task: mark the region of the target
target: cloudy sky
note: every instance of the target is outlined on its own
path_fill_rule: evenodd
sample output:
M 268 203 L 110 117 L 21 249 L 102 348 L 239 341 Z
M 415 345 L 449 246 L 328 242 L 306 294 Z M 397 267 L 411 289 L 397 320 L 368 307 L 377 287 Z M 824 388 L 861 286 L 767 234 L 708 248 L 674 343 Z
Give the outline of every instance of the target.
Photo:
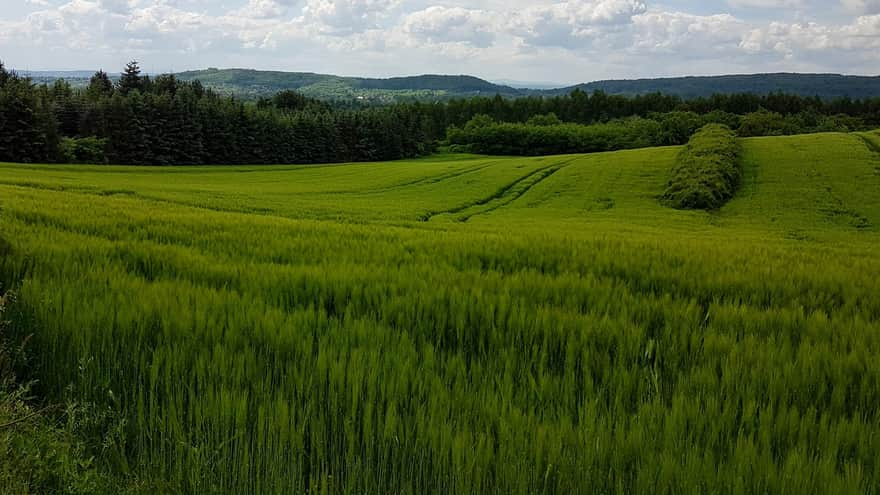
M 138 59 L 149 73 L 212 67 L 236 67 L 373 76 L 407 75 L 426 73 L 472 74 L 491 79 L 570 83 L 609 78 L 786 71 L 880 74 L 880 0 L 577 0 L 561 1 L 527 0 L 0 0 L 0 59 L 19 70 L 104 69 L 116 72 L 130 59 Z

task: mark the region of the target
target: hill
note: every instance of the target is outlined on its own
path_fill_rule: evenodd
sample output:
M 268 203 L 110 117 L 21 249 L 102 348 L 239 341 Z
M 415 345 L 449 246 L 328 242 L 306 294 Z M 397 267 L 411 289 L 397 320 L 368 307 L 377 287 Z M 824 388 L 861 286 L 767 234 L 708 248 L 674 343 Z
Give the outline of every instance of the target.
M 567 94 L 577 88 L 587 92 L 601 90 L 611 94 L 633 95 L 659 92 L 686 98 L 709 96 L 716 93 L 747 93 L 764 94 L 779 92 L 830 99 L 841 97 L 859 98 L 880 97 L 880 77 L 839 75 L 835 74 L 804 74 L 788 73 L 598 81 L 560 88 L 528 88 L 494 83 L 469 75 L 426 75 L 385 78 L 348 77 L 302 72 L 263 71 L 248 69 L 212 69 L 178 72 L 178 78 L 187 81 L 197 80 L 221 92 L 249 99 L 271 96 L 282 90 L 292 89 L 312 98 L 327 100 L 358 100 L 376 103 L 385 103 L 414 100 L 438 100 L 476 96 L 493 96 L 497 94 L 509 98 L 529 96 L 553 96 Z M 78 87 L 87 86 L 91 73 L 87 71 L 33 71 L 27 73 L 38 83 L 51 83 L 58 79 L 64 79 Z M 114 80 L 119 76 L 111 75 Z
M 327 100 L 347 100 L 358 99 L 380 102 L 385 102 L 415 99 L 441 99 L 481 95 L 522 96 L 525 92 L 506 86 L 498 85 L 472 76 L 460 75 L 426 75 L 383 79 L 371 78 L 347 77 L 309 73 L 262 71 L 243 69 L 209 69 L 179 73 L 178 77 L 183 80 L 200 80 L 206 85 L 228 93 L 250 96 L 267 96 L 286 89 L 292 89 L 310 97 Z
M 802 96 L 818 96 L 822 98 L 835 98 L 839 97 L 864 98 L 880 96 L 880 77 L 854 76 L 831 74 L 811 74 L 777 73 L 770 74 L 734 75 L 626 80 L 614 80 L 600 81 L 547 91 L 546 94 L 566 94 L 577 88 L 587 92 L 600 90 L 613 94 L 633 95 L 658 92 L 689 98 L 710 96 L 717 93 L 725 94 L 740 93 L 766 94 L 776 92 L 795 94 Z
M 186 80 L 200 79 L 205 84 L 230 93 L 255 96 L 266 96 L 284 89 L 294 89 L 308 96 L 320 99 L 362 99 L 374 101 L 397 101 L 403 99 L 441 99 L 479 95 L 492 96 L 498 94 L 507 97 L 566 95 L 576 88 L 589 92 L 601 90 L 611 94 L 635 95 L 658 92 L 689 98 L 707 96 L 717 93 L 747 93 L 764 94 L 780 92 L 804 96 L 865 98 L 880 96 L 880 77 L 854 76 L 830 74 L 797 74 L 789 73 L 599 81 L 555 89 L 527 89 L 492 83 L 472 76 L 427 75 L 386 79 L 346 77 L 308 73 L 257 71 L 242 69 L 211 69 L 180 73 L 179 78 Z
M 442 155 L 412 161 L 314 166 L 119 167 L 0 164 L 0 232 L 9 242 L 0 259 L 0 285 L 20 287 L 8 334 L 28 343 L 27 369 L 51 403 L 86 404 L 113 423 L 75 416 L 96 439 L 97 462 L 136 476 L 148 492 L 191 493 L 835 493 L 870 493 L 880 482 L 880 277 L 880 154 L 880 133 L 832 134 L 742 139 L 742 184 L 734 199 L 716 211 L 678 211 L 659 201 L 680 148 L 526 158 Z

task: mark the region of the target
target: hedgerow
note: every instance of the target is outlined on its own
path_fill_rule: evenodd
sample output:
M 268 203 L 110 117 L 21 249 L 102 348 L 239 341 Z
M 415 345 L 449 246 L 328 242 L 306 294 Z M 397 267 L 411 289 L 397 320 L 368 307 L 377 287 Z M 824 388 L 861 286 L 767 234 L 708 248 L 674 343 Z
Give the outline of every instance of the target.
M 668 204 L 678 209 L 717 209 L 733 197 L 740 181 L 741 172 L 738 162 L 738 146 L 736 136 L 730 128 L 719 124 L 709 124 L 696 133 L 680 153 L 663 197 Z
M 568 123 L 548 125 L 544 122 L 516 123 L 494 121 L 490 118 L 478 115 L 462 128 L 452 127 L 447 131 L 447 140 L 459 150 L 482 154 L 499 155 L 536 156 L 551 154 L 586 153 L 650 147 L 660 143 L 661 127 L 657 121 L 637 117 L 598 124 L 586 125 Z

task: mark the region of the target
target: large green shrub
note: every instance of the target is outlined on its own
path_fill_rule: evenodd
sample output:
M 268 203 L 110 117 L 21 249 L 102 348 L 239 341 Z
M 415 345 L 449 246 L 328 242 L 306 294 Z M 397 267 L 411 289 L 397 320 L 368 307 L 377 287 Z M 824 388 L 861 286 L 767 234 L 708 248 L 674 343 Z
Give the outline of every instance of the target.
M 664 195 L 664 200 L 673 207 L 683 209 L 715 209 L 720 207 L 733 196 L 739 184 L 741 172 L 738 162 L 738 146 L 735 133 L 726 126 L 719 124 L 709 124 L 696 133 L 680 153 Z

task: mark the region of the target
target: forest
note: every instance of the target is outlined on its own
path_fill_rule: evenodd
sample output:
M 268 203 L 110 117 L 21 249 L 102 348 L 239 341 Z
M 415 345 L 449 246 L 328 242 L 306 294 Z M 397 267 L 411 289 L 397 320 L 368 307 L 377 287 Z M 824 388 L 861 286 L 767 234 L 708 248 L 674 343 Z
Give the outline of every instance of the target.
M 631 96 L 610 95 L 598 90 L 589 94 L 577 88 L 565 96 L 508 98 L 502 96 L 461 98 L 447 101 L 399 103 L 385 106 L 364 105 L 356 101 L 327 103 L 311 99 L 289 89 L 253 102 L 217 93 L 196 80 L 185 82 L 170 74 L 152 77 L 143 75 L 137 62 L 130 62 L 115 83 L 102 70 L 94 74 L 86 88 L 75 88 L 63 80 L 41 85 L 0 67 L 0 161 L 151 165 L 322 163 L 386 160 L 417 157 L 433 152 L 438 145 L 451 145 L 453 150 L 491 154 L 526 155 L 605 151 L 652 146 L 683 144 L 706 123 L 725 124 L 743 137 L 834 131 L 858 131 L 880 126 L 880 98 L 857 100 L 848 98 L 826 99 L 785 94 L 722 94 L 688 99 L 659 93 Z

